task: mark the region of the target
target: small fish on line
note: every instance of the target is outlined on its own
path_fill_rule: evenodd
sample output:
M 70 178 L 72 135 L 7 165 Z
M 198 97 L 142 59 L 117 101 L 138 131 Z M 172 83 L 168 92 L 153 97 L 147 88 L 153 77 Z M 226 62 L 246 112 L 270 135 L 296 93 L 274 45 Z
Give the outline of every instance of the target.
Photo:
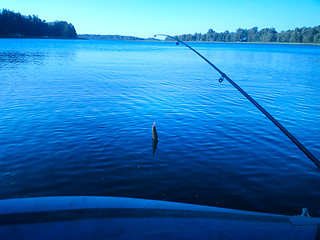
M 155 123 L 154 121 L 152 128 L 152 139 L 158 140 L 158 136 L 155 124 Z
M 152 128 L 152 141 L 153 155 L 153 157 L 157 148 L 158 138 L 157 130 L 156 129 L 155 123 L 154 121 Z

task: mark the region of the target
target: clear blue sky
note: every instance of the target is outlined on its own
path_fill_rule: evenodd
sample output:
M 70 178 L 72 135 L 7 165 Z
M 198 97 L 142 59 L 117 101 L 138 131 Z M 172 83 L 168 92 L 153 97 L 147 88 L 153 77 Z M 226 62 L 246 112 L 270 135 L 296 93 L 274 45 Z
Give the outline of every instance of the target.
M 157 33 L 176 34 L 193 33 L 197 32 L 206 33 L 210 27 L 219 33 L 226 30 L 234 31 L 238 28 L 251 28 L 257 26 L 259 29 L 268 27 L 274 27 L 278 31 L 292 29 L 296 27 L 312 27 L 320 25 L 320 0 L 257 0 L 253 1 L 245 0 L 145 0 L 53 0 L 49 1 L 43 0 L 0 0 L 0 8 L 4 8 L 27 15 L 38 15 L 38 17 L 47 21 L 64 20 L 73 24 L 79 34 L 89 33 L 90 34 L 111 34 L 128 35 L 140 37 L 151 37 Z

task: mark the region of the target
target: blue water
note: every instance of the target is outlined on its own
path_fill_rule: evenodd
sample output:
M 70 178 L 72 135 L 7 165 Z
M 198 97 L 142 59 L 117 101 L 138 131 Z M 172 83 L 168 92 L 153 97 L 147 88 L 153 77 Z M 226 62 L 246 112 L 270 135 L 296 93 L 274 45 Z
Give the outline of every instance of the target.
M 220 76 L 210 66 L 188 49 L 170 42 L 142 42 L 71 40 L 0 39 L 0 199 L 40 196 L 80 195 L 118 196 L 164 200 L 283 214 L 300 214 L 302 208 L 307 207 L 312 216 L 320 216 L 320 170 L 257 109 L 226 81 L 218 82 Z M 215 44 L 193 43 L 191 45 L 215 64 L 262 105 L 316 156 L 320 158 L 320 46 L 271 45 L 249 44 Z M 151 127 L 155 120 L 158 131 L 159 141 L 154 157 L 152 153 Z

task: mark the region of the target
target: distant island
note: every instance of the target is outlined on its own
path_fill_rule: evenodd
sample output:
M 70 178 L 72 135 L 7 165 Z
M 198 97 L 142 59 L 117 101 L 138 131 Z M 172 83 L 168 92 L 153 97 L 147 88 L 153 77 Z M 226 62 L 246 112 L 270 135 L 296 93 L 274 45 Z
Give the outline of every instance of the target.
M 41 19 L 34 15 L 32 16 L 25 16 L 6 9 L 2 9 L 4 10 L 0 10 L 0 37 L 19 38 L 76 38 L 77 34 L 75 29 L 73 25 L 64 21 L 47 22 Z
M 320 44 L 320 24 L 319 26 L 311 28 L 312 27 L 295 28 L 295 30 L 290 30 L 278 32 L 273 28 L 264 28 L 259 31 L 257 26 L 250 29 L 237 29 L 236 32 L 231 32 L 227 31 L 218 33 L 213 30 L 214 29 L 209 29 L 207 33 L 202 34 L 200 33 L 190 34 L 186 34 L 180 35 L 175 37 L 182 41 L 188 41 L 211 42 L 249 42 L 256 43 L 254 42 L 269 43 L 290 43 L 313 44 Z M 167 41 L 173 41 L 172 39 L 166 38 Z
M 107 35 L 89 34 L 79 34 L 78 37 L 81 38 L 86 39 L 103 40 L 145 40 L 144 38 L 140 38 L 132 36 L 113 35 Z

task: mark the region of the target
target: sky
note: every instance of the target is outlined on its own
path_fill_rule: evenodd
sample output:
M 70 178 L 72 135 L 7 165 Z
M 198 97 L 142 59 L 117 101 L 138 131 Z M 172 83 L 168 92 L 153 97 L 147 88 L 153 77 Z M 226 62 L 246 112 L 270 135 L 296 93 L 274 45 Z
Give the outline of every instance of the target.
M 260 29 L 273 27 L 279 32 L 283 30 L 293 29 L 297 27 L 312 27 L 320 25 L 320 0 L 257 0 L 253 1 L 245 0 L 144 0 L 53 0 L 49 1 L 43 0 L 0 0 L 0 9 L 4 8 L 15 12 L 19 12 L 24 15 L 36 15 L 40 18 L 49 22 L 57 20 L 66 21 L 74 25 L 78 34 L 91 34 L 122 35 L 149 38 L 158 33 L 174 35 L 201 33 L 205 33 L 211 28 L 217 32 L 224 32 L 226 29 L 233 33 L 237 28 L 249 29 L 256 26 Z

